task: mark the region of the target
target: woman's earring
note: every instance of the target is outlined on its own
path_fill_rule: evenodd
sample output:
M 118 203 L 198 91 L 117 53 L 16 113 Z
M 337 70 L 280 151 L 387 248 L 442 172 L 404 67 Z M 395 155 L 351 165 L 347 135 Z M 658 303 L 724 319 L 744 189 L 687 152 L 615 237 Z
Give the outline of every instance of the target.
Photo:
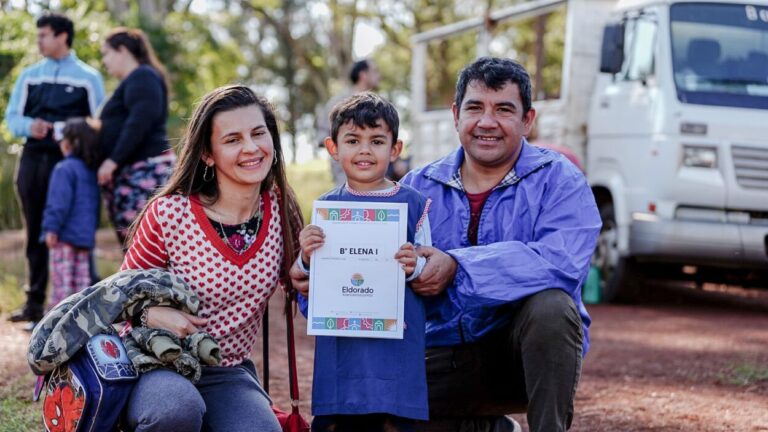
M 215 168 L 206 164 L 205 167 L 203 175 L 203 181 L 205 182 L 209 182 L 214 179 L 215 172 Z M 210 177 L 208 177 L 209 169 L 210 167 Z
M 278 164 L 278 159 L 277 157 L 273 155 L 273 160 L 272 164 L 273 166 L 277 166 Z

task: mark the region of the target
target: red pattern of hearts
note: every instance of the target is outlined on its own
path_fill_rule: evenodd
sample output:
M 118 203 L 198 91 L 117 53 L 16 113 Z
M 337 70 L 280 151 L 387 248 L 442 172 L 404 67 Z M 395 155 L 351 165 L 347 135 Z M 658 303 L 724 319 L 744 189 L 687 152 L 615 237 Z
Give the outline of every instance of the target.
M 164 240 L 172 270 L 183 277 L 202 299 L 198 315 L 209 318 L 206 330 L 217 338 L 222 349 L 222 366 L 230 366 L 238 364 L 249 355 L 257 339 L 257 333 L 269 296 L 275 291 L 282 259 L 283 240 L 281 236 L 280 213 L 276 197 L 273 192 L 270 197 L 271 218 L 265 221 L 267 232 L 259 250 L 242 265 L 235 264 L 214 247 L 212 241 L 200 226 L 187 198 L 176 196 L 160 198 L 162 204 L 158 214 L 158 220 L 164 228 L 173 225 L 170 230 L 164 230 Z

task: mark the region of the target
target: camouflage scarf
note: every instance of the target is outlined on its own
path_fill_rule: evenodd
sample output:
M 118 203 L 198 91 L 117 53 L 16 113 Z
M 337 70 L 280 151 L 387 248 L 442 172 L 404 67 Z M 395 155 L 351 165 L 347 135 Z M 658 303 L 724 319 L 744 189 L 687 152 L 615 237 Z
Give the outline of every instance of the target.
M 145 307 L 154 306 L 171 306 L 195 315 L 199 306 L 199 300 L 182 279 L 163 270 L 152 269 L 150 270 L 129 270 L 118 273 L 78 293 L 71 295 L 48 312 L 33 330 L 27 356 L 28 362 L 33 372 L 38 375 L 43 375 L 65 362 L 78 352 L 92 336 L 102 333 L 114 333 L 112 322 L 129 320 Z

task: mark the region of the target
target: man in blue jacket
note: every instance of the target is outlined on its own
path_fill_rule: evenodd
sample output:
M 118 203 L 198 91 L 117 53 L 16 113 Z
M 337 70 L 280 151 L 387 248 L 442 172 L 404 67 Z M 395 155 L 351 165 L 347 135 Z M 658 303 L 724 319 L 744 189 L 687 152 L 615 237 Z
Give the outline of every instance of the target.
M 470 417 L 476 429 L 482 417 L 491 424 L 503 414 L 526 411 L 531 431 L 562 431 L 571 426 L 573 403 L 583 355 L 587 352 L 589 317 L 581 300 L 581 288 L 585 280 L 601 224 L 594 197 L 580 170 L 559 154 L 529 145 L 525 138 L 533 126 L 536 112 L 531 106 L 531 82 L 523 66 L 509 59 L 480 58 L 460 72 L 452 111 L 462 147 L 443 158 L 410 173 L 402 180 L 433 200 L 429 215 L 434 247 L 418 248 L 429 259 L 423 273 L 412 285 L 415 292 L 427 297 L 427 366 L 432 430 L 450 430 L 442 417 Z
M 26 227 L 26 256 L 28 261 L 29 285 L 25 307 L 11 314 L 10 321 L 38 321 L 42 316 L 48 278 L 48 252 L 45 244 L 39 241 L 43 214 L 50 175 L 56 163 L 62 159 L 62 154 L 53 136 L 53 123 L 72 117 L 93 116 L 104 97 L 103 80 L 98 72 L 77 58 L 71 48 L 74 35 L 74 25 L 66 16 L 48 13 L 37 20 L 37 39 L 39 51 L 46 58 L 22 71 L 14 87 L 5 114 L 9 129 L 16 136 L 25 137 L 26 141 L 19 162 L 16 183 Z

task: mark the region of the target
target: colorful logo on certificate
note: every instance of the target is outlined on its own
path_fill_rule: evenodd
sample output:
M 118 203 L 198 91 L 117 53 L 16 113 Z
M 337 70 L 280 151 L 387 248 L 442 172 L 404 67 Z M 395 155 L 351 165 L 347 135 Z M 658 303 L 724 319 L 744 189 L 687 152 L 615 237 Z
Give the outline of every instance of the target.
M 350 281 L 353 286 L 357 287 L 362 286 L 363 282 L 364 284 L 364 279 L 362 274 L 358 273 L 354 273 L 351 277 Z
M 317 208 L 316 213 L 317 217 L 322 220 L 356 222 L 396 222 L 400 221 L 400 209 L 360 209 L 338 208 Z
M 397 320 L 393 319 L 346 317 L 339 318 L 327 317 L 314 317 L 311 325 L 313 329 L 326 330 L 362 331 L 393 332 L 397 331 Z

